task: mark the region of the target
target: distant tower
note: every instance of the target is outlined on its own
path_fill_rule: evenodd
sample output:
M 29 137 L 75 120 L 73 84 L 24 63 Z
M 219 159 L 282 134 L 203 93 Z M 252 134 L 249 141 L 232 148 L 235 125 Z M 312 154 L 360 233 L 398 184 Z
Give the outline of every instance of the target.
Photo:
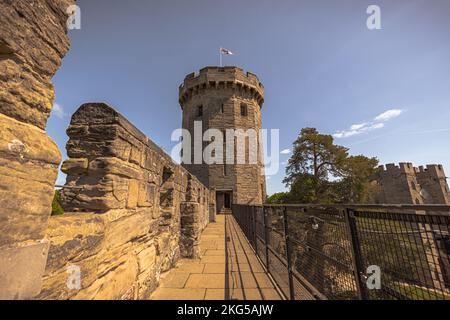
M 246 146 L 246 164 L 236 164 L 236 151 L 234 164 L 206 164 L 203 160 L 202 164 L 183 164 L 187 169 L 201 180 L 208 187 L 216 190 L 216 201 L 218 212 L 228 209 L 232 203 L 249 204 L 261 204 L 265 201 L 266 195 L 265 177 L 263 173 L 262 143 L 258 134 L 261 127 L 261 108 L 264 102 L 264 89 L 256 75 L 249 73 L 244 73 L 242 69 L 235 67 L 207 67 L 200 70 L 199 74 L 194 73 L 187 75 L 179 90 L 179 102 L 183 111 L 183 128 L 188 130 L 194 139 L 194 121 L 201 121 L 203 133 L 208 129 L 218 129 L 225 135 L 225 129 L 255 129 L 257 133 L 257 163 L 249 164 L 249 148 Z M 224 159 L 228 158 L 224 142 L 223 155 Z M 192 160 L 194 157 L 194 145 L 192 142 L 191 149 Z M 211 142 L 203 142 L 203 151 L 206 146 Z
M 415 169 L 411 163 L 400 163 L 399 166 L 392 164 L 387 164 L 384 170 L 384 166 L 380 166 L 380 170 L 378 174 L 378 180 L 382 189 L 381 202 L 389 204 L 423 204 L 423 198 L 420 192 L 421 190 L 417 180 Z
M 445 174 L 442 165 L 427 165 L 425 169 L 423 166 L 418 168 L 409 163 L 400 163 L 399 166 L 392 164 L 387 164 L 385 169 L 382 165 L 377 175 L 377 179 L 381 186 L 382 192 L 380 202 L 390 204 L 450 204 L 450 193 Z
M 424 198 L 426 204 L 450 204 L 450 191 L 447 182 L 444 170 L 442 165 L 427 165 L 425 169 L 422 165 L 416 172 L 417 180 L 421 187 Z

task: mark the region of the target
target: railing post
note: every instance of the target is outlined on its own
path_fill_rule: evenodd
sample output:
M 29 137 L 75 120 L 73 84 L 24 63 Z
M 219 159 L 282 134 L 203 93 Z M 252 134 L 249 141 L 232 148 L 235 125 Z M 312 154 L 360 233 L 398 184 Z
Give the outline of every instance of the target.
M 252 226 L 253 222 L 252 221 L 253 217 L 251 211 L 251 207 L 249 206 L 247 211 L 248 219 L 248 233 L 247 237 L 253 248 L 254 249 L 253 237 L 252 232 Z
M 288 222 L 287 207 L 283 206 L 284 233 L 286 248 L 286 252 L 287 264 L 289 283 L 290 298 L 291 300 L 295 300 L 295 294 L 293 280 L 292 265 L 291 258 L 292 248 L 291 246 L 289 233 Z
M 268 218 L 266 210 L 266 208 L 263 204 L 262 211 L 263 209 L 264 232 L 265 246 L 266 265 L 267 272 L 270 272 L 269 259 L 269 247 L 268 249 L 269 243 L 268 224 Z
M 354 275 L 357 288 L 358 295 L 360 300 L 368 300 L 368 294 L 366 285 L 362 278 L 365 274 L 363 267 L 363 262 L 360 247 L 360 243 L 356 223 L 354 214 L 352 210 L 347 207 L 344 211 L 345 219 L 350 240 L 351 244 Z
M 253 224 L 253 233 L 254 249 L 257 256 L 258 254 L 257 246 L 256 227 L 256 206 L 252 206 L 251 212 L 252 210 Z

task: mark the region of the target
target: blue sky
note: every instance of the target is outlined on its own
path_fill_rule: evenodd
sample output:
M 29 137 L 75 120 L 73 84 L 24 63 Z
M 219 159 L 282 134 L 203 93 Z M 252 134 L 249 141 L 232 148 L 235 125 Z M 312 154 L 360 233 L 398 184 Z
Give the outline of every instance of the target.
M 337 143 L 350 148 L 351 153 L 378 157 L 381 163 L 412 162 L 416 165 L 442 163 L 450 176 L 450 1 L 446 0 L 339 0 L 280 1 L 252 0 L 182 0 L 161 1 L 78 0 L 82 15 L 82 29 L 69 31 L 72 46 L 54 80 L 57 105 L 48 123 L 48 131 L 65 155 L 66 129 L 70 121 L 70 116 L 83 102 L 106 101 L 115 107 L 155 142 L 169 152 L 174 144 L 170 140 L 171 131 L 181 126 L 181 112 L 178 103 L 178 87 L 185 75 L 208 65 L 218 65 L 218 47 L 223 46 L 233 51 L 236 55 L 225 57 L 225 64 L 239 66 L 258 75 L 266 90 L 266 98 L 262 112 L 264 129 L 280 129 L 281 150 L 290 149 L 302 127 L 315 127 L 322 133 L 335 134 Z M 283 190 L 284 165 L 290 154 L 280 154 L 280 172 L 267 180 L 269 194 Z M 368 30 L 366 9 L 371 3 L 381 6 L 382 30 Z M 62 175 L 57 183 L 64 184 Z

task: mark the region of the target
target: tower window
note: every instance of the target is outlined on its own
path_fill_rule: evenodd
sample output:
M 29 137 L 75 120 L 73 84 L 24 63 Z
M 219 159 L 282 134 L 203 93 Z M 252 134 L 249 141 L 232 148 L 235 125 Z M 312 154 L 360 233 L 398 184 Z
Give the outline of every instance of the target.
M 224 113 L 224 104 L 222 104 L 221 107 L 221 113 Z
M 248 105 L 242 104 L 240 108 L 241 108 L 241 116 L 246 116 L 248 115 L 248 111 L 247 106 Z
M 203 115 L 203 105 L 202 107 L 201 105 L 197 107 L 197 117 L 202 117 Z

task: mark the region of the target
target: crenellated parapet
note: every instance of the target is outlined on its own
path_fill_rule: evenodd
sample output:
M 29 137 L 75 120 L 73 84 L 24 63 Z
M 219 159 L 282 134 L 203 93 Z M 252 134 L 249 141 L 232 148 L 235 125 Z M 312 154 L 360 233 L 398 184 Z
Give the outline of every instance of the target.
M 378 172 L 381 174 L 415 174 L 416 170 L 416 168 L 411 164 L 413 163 L 399 163 L 399 165 L 398 165 L 391 163 L 392 164 L 380 165 L 379 168 Z
M 260 107 L 261 108 L 264 102 L 264 88 L 257 76 L 249 72 L 245 73 L 241 68 L 235 67 L 204 67 L 198 74 L 192 73 L 186 76 L 184 81 L 179 90 L 179 102 L 182 108 L 191 98 L 197 95 L 202 94 L 207 90 L 220 90 L 223 94 L 223 90 L 228 90 L 246 98 L 255 99 Z

